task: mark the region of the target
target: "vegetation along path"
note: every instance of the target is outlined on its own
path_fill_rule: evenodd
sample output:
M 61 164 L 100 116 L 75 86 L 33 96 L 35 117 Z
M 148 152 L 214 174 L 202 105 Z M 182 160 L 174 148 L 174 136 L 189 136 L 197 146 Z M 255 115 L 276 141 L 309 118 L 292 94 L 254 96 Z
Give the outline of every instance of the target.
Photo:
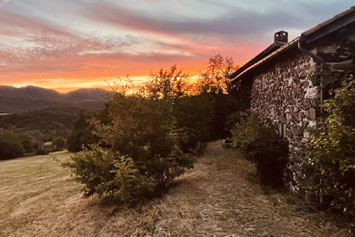
M 208 145 L 205 155 L 200 158 L 194 169 L 190 170 L 177 180 L 175 184 L 165 196 L 139 208 L 123 210 L 118 210 L 113 207 L 99 205 L 95 199 L 82 199 L 79 193 L 80 186 L 73 181 L 69 174 L 69 170 L 62 169 L 57 162 L 48 156 L 43 156 L 0 162 L 0 236 L 308 236 L 353 236 L 346 228 L 337 226 L 329 217 L 322 213 L 307 211 L 298 204 L 288 195 L 278 193 L 263 189 L 255 180 L 255 168 L 248 162 L 238 157 L 233 150 L 222 148 L 220 142 L 213 142 Z M 65 160 L 69 155 L 65 153 L 58 153 L 56 159 Z

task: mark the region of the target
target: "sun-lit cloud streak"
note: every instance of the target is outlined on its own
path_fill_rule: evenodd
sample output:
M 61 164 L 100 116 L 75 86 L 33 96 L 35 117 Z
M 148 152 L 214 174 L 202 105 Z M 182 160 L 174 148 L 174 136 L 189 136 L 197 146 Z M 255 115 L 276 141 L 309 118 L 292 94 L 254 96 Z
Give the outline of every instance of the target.
M 219 53 L 225 56 L 232 56 L 236 62 L 242 64 L 269 45 L 272 41 L 274 32 L 281 29 L 289 30 L 292 38 L 312 26 L 348 8 L 352 3 L 345 0 L 341 2 L 334 0 L 313 1 L 297 0 L 290 2 L 279 0 L 274 1 L 202 0 L 183 0 L 177 1 L 143 0 L 120 1 L 108 0 L 103 1 L 95 0 L 32 0 L 0 1 L 0 85 L 26 85 L 31 84 L 51 88 L 57 88 L 63 91 L 69 88 L 103 86 L 105 81 L 129 74 L 135 80 L 146 78 L 150 73 L 175 64 L 192 75 L 198 74 L 206 65 L 209 57 Z
M 2 0 L 0 3 L 0 8 L 1 8 L 10 1 L 8 0 Z

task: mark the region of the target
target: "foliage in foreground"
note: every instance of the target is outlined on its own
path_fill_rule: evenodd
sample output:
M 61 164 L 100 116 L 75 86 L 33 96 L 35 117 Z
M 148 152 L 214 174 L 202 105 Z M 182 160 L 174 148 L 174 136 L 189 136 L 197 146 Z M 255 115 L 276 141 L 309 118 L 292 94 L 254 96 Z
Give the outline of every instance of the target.
M 96 193 L 99 197 L 106 196 L 112 197 L 118 201 L 125 203 L 128 203 L 134 200 L 134 196 L 139 194 L 138 192 L 134 193 L 132 188 L 138 189 L 137 176 L 137 171 L 134 167 L 134 163 L 131 157 L 121 155 L 117 152 L 105 149 L 96 144 L 91 146 L 89 151 L 86 147 L 83 152 L 76 153 L 71 162 L 64 164 L 71 168 L 76 175 L 78 181 L 85 184 L 84 190 L 84 196 L 89 197 Z
M 256 164 L 258 174 L 259 174 L 261 183 L 275 187 L 282 185 L 284 168 L 285 168 L 288 155 L 288 145 L 287 141 L 279 136 L 272 127 L 271 125 L 265 126 L 260 120 L 256 114 L 252 114 L 251 116 L 238 123 L 232 131 L 233 137 L 236 147 L 242 151 L 247 159 Z
M 129 205 L 145 198 L 149 198 L 163 191 L 172 180 L 183 173 L 184 169 L 192 167 L 193 161 L 190 156 L 180 151 L 178 144 L 178 131 L 174 125 L 174 120 L 170 101 L 147 97 L 138 94 L 132 95 L 127 95 L 117 92 L 108 103 L 109 123 L 104 124 L 97 120 L 92 121 L 97 135 L 100 139 L 100 144 L 92 145 L 90 150 L 85 150 L 72 156 L 71 162 L 65 164 L 72 168 L 79 182 L 85 184 L 84 192 L 86 197 L 97 194 L 101 197 L 110 199 L 118 204 Z
M 113 200 L 117 204 L 129 206 L 162 193 L 174 178 L 182 174 L 184 170 L 193 166 L 194 159 L 192 154 L 200 154 L 206 142 L 224 134 L 224 127 L 227 116 L 235 111 L 234 103 L 230 96 L 224 93 L 227 87 L 225 70 L 231 70 L 232 60 L 211 60 L 209 70 L 196 85 L 190 84 L 188 75 L 181 72 L 174 66 L 167 70 L 161 70 L 155 74 L 151 75 L 151 81 L 139 90 L 132 90 L 126 85 L 122 87 L 115 87 L 116 91 L 107 100 L 104 120 L 97 117 L 92 118 L 90 124 L 84 115 L 76 125 L 78 133 L 72 133 L 68 140 L 69 150 L 79 150 L 85 145 L 84 150 L 73 155 L 71 159 L 66 165 L 72 169 L 78 181 L 84 184 L 84 193 L 86 197 L 96 194 L 101 198 Z M 93 144 L 89 138 L 92 130 L 99 141 Z M 213 59 L 222 59 L 219 55 Z M 226 103 L 231 106 L 223 108 Z M 80 126 L 86 123 L 91 126 Z M 224 63 L 228 63 L 227 67 L 223 67 Z M 81 134 L 86 134 L 84 138 Z
M 330 99 L 324 103 L 323 108 L 328 115 L 324 122 L 318 130 L 315 138 L 311 141 L 308 154 L 310 163 L 315 169 L 318 182 L 315 187 L 318 192 L 322 203 L 333 207 L 346 213 L 354 216 L 355 212 L 355 116 L 355 80 L 344 84 L 334 98 Z

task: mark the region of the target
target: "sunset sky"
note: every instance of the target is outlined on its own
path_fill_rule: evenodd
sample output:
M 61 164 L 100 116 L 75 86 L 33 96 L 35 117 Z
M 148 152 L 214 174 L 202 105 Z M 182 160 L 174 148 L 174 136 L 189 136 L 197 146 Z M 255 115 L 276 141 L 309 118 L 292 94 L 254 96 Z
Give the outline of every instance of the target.
M 0 0 L 0 85 L 12 85 L 17 87 L 31 85 L 56 89 L 63 92 L 82 87 L 101 87 L 106 85 L 106 81 L 112 82 L 120 76 L 129 75 L 134 81 L 143 81 L 150 73 L 175 64 L 185 72 L 194 75 L 205 68 L 209 57 L 219 53 L 223 56 L 232 57 L 238 64 L 243 64 L 273 42 L 273 33 L 280 30 L 287 30 L 291 39 L 313 26 L 355 5 L 353 0 L 190 0 L 41 0 Z

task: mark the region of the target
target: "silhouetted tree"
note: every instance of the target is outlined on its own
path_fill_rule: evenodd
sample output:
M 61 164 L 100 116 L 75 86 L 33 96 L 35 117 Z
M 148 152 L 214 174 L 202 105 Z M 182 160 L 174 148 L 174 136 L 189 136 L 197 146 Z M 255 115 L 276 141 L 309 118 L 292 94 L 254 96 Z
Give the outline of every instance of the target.
M 89 113 L 85 112 L 81 112 L 77 121 L 75 122 L 73 130 L 72 130 L 67 139 L 67 146 L 69 151 L 72 152 L 76 152 L 81 151 L 84 147 L 88 147 L 89 144 L 93 144 L 99 141 L 98 137 L 94 134 L 93 133 L 93 129 L 94 127 L 89 122 L 93 115 Z
M 24 150 L 19 137 L 15 134 L 10 131 L 5 131 L 0 133 L 0 160 L 15 158 L 23 155 L 24 154 Z
M 66 143 L 66 139 L 64 137 L 60 136 L 56 137 L 53 140 L 53 145 L 55 150 L 63 150 L 65 147 Z

